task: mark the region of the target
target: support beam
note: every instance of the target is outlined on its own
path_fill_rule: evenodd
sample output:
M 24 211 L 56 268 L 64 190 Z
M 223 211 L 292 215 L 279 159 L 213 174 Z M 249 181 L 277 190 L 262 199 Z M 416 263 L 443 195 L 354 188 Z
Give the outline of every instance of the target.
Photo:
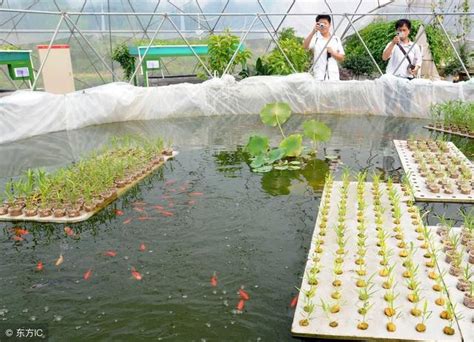
M 454 44 L 448 34 L 440 18 L 440 15 L 439 15 L 435 13 L 436 14 L 434 14 L 444 33 L 456 55 L 456 56 L 461 64 L 461 65 L 469 80 L 471 79 L 469 72 L 466 67 L 460 56 L 455 47 Z
M 65 18 L 65 14 L 61 14 L 60 19 L 57 25 L 54 33 L 49 43 L 46 55 L 44 59 L 41 63 L 40 67 L 31 87 L 32 90 L 35 90 L 38 80 L 41 75 L 41 74 L 49 56 L 51 49 L 51 48 L 58 33 L 60 27 L 62 23 Z
M 161 21 L 161 22 L 155 31 L 145 51 L 143 56 L 140 55 L 140 51 L 138 46 L 138 52 L 140 57 L 139 60 L 138 64 L 130 78 L 129 83 L 131 84 L 135 77 L 143 62 L 146 57 L 147 54 L 157 35 L 164 23 L 167 18 L 166 14 Z
M 250 31 L 253 27 L 258 18 L 258 16 L 255 16 L 255 17 L 251 23 L 248 30 L 245 33 L 240 40 L 238 45 L 232 56 L 225 69 L 222 75 L 222 76 L 226 75 L 229 70 L 231 67 L 239 51 Z
M 107 69 L 111 74 L 112 75 L 118 79 L 120 79 L 119 78 L 110 67 L 106 62 L 102 56 L 98 52 L 89 41 L 83 34 L 81 31 L 74 23 L 67 13 L 64 16 L 65 20 L 69 21 L 69 22 L 77 32 L 84 40 L 89 47 L 94 53 L 101 61 Z
M 362 38 L 357 30 L 354 26 L 351 20 L 348 16 L 347 13 L 345 16 L 346 18 L 349 22 L 351 26 L 354 30 L 359 39 L 360 40 L 369 56 L 376 67 L 378 71 L 381 76 L 383 75 L 383 73 L 377 63 L 372 54 L 365 43 L 365 42 Z
M 261 18 L 259 14 L 257 14 L 257 17 L 260 21 L 264 27 L 270 35 L 272 39 L 275 43 L 280 51 L 283 55 L 287 62 L 290 66 L 294 73 L 297 73 L 297 71 L 294 66 L 292 62 L 289 59 L 286 54 L 283 50 L 278 42 L 278 40 L 273 36 L 268 28 L 264 22 Z

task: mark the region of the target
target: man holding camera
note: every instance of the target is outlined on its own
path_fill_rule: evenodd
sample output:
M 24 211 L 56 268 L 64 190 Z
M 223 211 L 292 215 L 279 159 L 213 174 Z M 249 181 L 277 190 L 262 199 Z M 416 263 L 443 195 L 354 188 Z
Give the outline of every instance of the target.
M 317 80 L 339 80 L 339 73 L 338 62 L 342 62 L 344 59 L 344 51 L 340 38 L 335 36 L 331 37 L 330 29 L 331 25 L 331 17 L 328 15 L 318 15 L 316 18 L 316 24 L 311 32 L 304 41 L 303 45 L 305 49 L 312 49 L 314 56 L 312 71 Z M 313 41 L 314 35 L 316 37 Z
M 390 43 L 389 42 L 383 52 L 382 59 L 388 62 L 386 73 L 405 78 L 410 80 L 416 77 L 418 70 L 421 68 L 422 58 L 420 47 L 416 44 L 410 41 L 409 36 L 411 28 L 411 22 L 406 19 L 400 19 L 395 24 L 395 28 L 397 33 Z M 397 71 L 396 69 L 400 65 Z

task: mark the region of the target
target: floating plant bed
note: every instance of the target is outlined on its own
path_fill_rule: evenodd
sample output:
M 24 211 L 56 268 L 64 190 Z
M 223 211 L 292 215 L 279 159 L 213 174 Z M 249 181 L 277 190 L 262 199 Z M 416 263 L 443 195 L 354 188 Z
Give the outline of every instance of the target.
M 163 143 L 159 139 L 153 142 L 140 139 L 135 140 L 127 138 L 122 140 L 114 140 L 113 145 L 89 157 L 79 161 L 68 167 L 59 169 L 52 174 L 48 174 L 42 170 L 28 170 L 25 176 L 18 180 L 7 183 L 5 193 L 6 199 L 0 207 L 0 221 L 26 221 L 60 223 L 72 223 L 85 221 L 103 209 L 161 166 L 169 159 L 174 157 L 178 152 L 163 148 Z
M 468 229 L 465 224 L 459 229 L 455 229 L 448 225 L 441 224 L 430 228 L 434 233 L 434 247 L 438 253 L 437 264 L 444 283 L 448 291 L 449 297 L 454 306 L 454 310 L 458 313 L 458 321 L 463 337 L 465 341 L 474 341 L 474 239 L 474 226 L 471 218 L 471 224 Z
M 447 142 L 428 140 L 410 140 L 406 141 L 398 140 L 393 140 L 403 167 L 410 181 L 415 199 L 422 201 L 449 202 L 457 202 L 474 203 L 474 192 L 473 188 L 474 180 L 474 165 L 456 147 L 453 143 Z
M 424 126 L 424 128 L 431 130 L 437 131 L 454 135 L 456 135 L 469 138 L 474 139 L 474 133 L 466 130 L 461 130 L 456 128 L 440 126 L 433 125 L 429 124 L 431 125 Z
M 294 335 L 309 337 L 343 339 L 388 340 L 402 340 L 421 341 L 428 340 L 461 341 L 461 335 L 455 314 L 444 319 L 440 317 L 450 303 L 444 291 L 443 283 L 437 272 L 436 264 L 427 256 L 429 231 L 423 224 L 418 210 L 411 201 L 401 201 L 401 187 L 390 182 L 382 183 L 375 177 L 373 183 L 367 183 L 362 175 L 358 175 L 358 182 L 352 182 L 346 174 L 341 182 L 335 182 L 329 175 L 322 196 L 320 207 L 296 308 L 291 330 Z M 442 288 L 440 292 L 431 289 L 436 283 Z

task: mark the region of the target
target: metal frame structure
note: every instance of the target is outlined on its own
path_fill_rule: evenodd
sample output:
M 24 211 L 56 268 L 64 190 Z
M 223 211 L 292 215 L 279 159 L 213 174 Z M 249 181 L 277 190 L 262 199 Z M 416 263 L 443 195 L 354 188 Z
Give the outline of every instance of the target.
M 231 30 L 232 33 L 242 33 L 238 46 L 226 67 L 223 76 L 228 73 L 235 59 L 240 48 L 250 33 L 267 34 L 271 37 L 267 52 L 273 42 L 285 58 L 293 72 L 297 72 L 294 66 L 279 44 L 277 39 L 279 31 L 286 18 L 297 16 L 315 16 L 319 13 L 290 13 L 296 1 L 292 1 L 286 12 L 278 13 L 267 12 L 260 0 L 256 0 L 263 12 L 259 13 L 225 13 L 230 1 L 227 0 L 220 13 L 205 13 L 200 5 L 199 0 L 195 0 L 200 12 L 196 13 L 186 13 L 170 0 L 167 2 L 177 9 L 179 13 L 165 13 L 157 11 L 162 0 L 158 0 L 153 12 L 137 12 L 133 7 L 130 0 L 127 0 L 133 12 L 110 12 L 110 7 L 107 12 L 89 12 L 83 11 L 88 0 L 84 0 L 80 11 L 63 11 L 54 0 L 56 7 L 59 11 L 49 11 L 31 10 L 31 6 L 26 9 L 12 9 L 0 8 L 0 13 L 10 13 L 14 14 L 11 18 L 1 23 L 0 27 L 10 21 L 14 22 L 14 17 L 20 16 L 20 20 L 15 23 L 12 29 L 0 29 L 0 33 L 7 33 L 7 38 L 12 32 L 21 33 L 53 33 L 49 43 L 45 58 L 41 64 L 31 88 L 35 89 L 49 55 L 50 49 L 59 33 L 70 33 L 68 41 L 74 36 L 96 72 L 105 84 L 105 81 L 95 64 L 86 51 L 75 34 L 77 33 L 85 42 L 99 60 L 111 74 L 113 80 L 119 77 L 115 74 L 112 61 L 109 65 L 87 38 L 84 34 L 93 33 L 109 33 L 110 50 L 112 47 L 112 34 L 119 33 L 143 34 L 143 38 L 147 37 L 150 41 L 146 50 L 135 69 L 130 79 L 130 83 L 137 73 L 149 49 L 159 32 L 178 34 L 185 44 L 190 48 L 198 62 L 210 77 L 215 77 L 203 61 L 195 52 L 185 36 L 186 33 L 195 33 L 195 30 L 180 30 L 173 20 L 174 17 L 188 17 L 199 23 L 204 22 L 206 31 L 210 34 L 222 32 L 224 30 L 216 30 L 217 25 L 223 17 L 247 17 L 251 19 L 251 23 L 247 29 Z M 340 21 L 330 37 L 332 38 L 344 20 L 348 23 L 343 33 L 344 36 L 351 27 L 372 61 L 378 72 L 382 74 L 381 70 L 366 44 L 354 25 L 355 22 L 361 18 L 369 16 L 406 16 L 408 13 L 375 13 L 381 6 L 367 13 L 357 13 L 363 0 L 359 0 L 355 13 L 333 13 L 329 3 L 325 0 L 325 4 L 328 8 L 332 17 L 340 18 Z M 27 14 L 35 14 L 59 16 L 59 22 L 54 30 L 16 30 L 19 21 Z M 447 31 L 440 17 L 465 15 L 474 16 L 474 12 L 446 12 L 417 12 L 416 15 L 430 17 L 429 23 L 436 19 L 468 78 L 471 78 L 468 71 Z M 86 16 L 107 16 L 109 25 L 108 30 L 81 30 L 78 26 L 79 18 Z M 111 16 L 131 17 L 135 17 L 142 30 L 113 30 L 110 21 Z M 149 29 L 153 24 L 153 18 L 161 19 L 159 26 L 155 29 L 151 40 L 148 35 Z M 272 17 L 282 17 L 276 28 L 271 21 Z M 171 30 L 160 30 L 167 20 L 172 26 Z M 140 18 L 146 16 L 151 17 L 145 27 Z M 264 29 L 253 29 L 258 20 Z M 68 29 L 60 29 L 63 22 L 67 25 Z M 211 26 L 210 20 L 215 20 L 214 26 Z M 322 52 L 315 58 L 316 62 L 321 56 Z

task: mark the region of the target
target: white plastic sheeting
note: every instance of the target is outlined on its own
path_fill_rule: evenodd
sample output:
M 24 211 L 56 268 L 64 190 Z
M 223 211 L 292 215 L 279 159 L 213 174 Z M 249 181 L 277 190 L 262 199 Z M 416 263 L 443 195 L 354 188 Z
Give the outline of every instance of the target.
M 231 76 L 213 79 L 200 84 L 182 84 L 153 88 L 134 87 L 126 83 L 113 83 L 63 95 L 26 91 L 18 91 L 9 96 L 0 99 L 0 143 L 10 142 L 41 134 L 63 130 L 72 130 L 92 125 L 133 120 L 144 120 L 177 117 L 235 114 L 258 114 L 265 104 L 273 102 L 287 102 L 295 113 L 323 113 L 359 115 L 363 114 L 420 118 L 429 118 L 430 104 L 453 99 L 474 100 L 474 81 L 455 83 L 440 81 L 435 82 L 419 79 L 410 81 L 389 76 L 384 76 L 377 80 L 354 81 L 317 81 L 309 74 L 303 73 L 286 76 L 265 76 L 248 78 L 238 82 Z

